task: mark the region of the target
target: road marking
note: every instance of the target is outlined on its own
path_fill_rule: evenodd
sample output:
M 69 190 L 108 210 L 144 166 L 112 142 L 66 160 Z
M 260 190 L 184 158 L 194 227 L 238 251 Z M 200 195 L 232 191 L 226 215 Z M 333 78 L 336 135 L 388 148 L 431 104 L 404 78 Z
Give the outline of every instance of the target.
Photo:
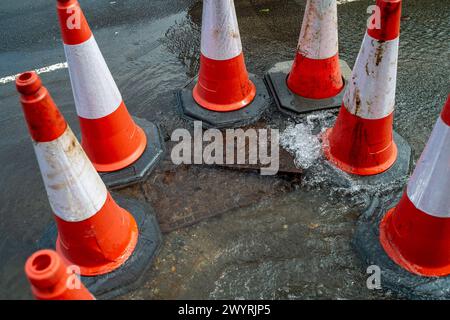
M 41 68 L 37 69 L 34 71 L 38 74 L 47 73 L 59 70 L 68 68 L 67 62 L 61 62 L 63 63 L 59 63 Z M 17 75 L 12 75 L 1 78 L 0 79 L 0 85 L 15 81 L 15 79 L 21 74 L 15 74 Z

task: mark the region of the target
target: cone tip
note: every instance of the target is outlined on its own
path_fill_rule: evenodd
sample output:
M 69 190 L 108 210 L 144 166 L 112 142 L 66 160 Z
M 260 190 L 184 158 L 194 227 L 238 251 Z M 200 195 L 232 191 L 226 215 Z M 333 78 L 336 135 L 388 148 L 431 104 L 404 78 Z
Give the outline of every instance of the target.
M 377 0 L 375 4 L 379 7 L 380 13 L 380 26 L 376 28 L 369 28 L 367 32 L 372 37 L 380 41 L 388 41 L 393 40 L 399 37 L 400 33 L 400 26 L 402 6 L 402 0 Z
M 19 75 L 16 80 L 16 87 L 18 91 L 22 94 L 26 95 L 30 95 L 36 92 L 42 87 L 42 83 L 38 75 L 33 71 L 28 71 Z
M 376 1 L 377 5 L 392 5 L 390 4 L 394 5 L 398 4 L 402 2 L 402 0 L 378 0 Z
M 76 0 L 56 0 L 57 6 L 59 8 L 64 8 L 69 7 L 73 5 L 78 3 L 78 1 Z
M 74 4 L 77 4 L 78 2 L 78 0 L 56 0 L 57 4 L 57 6 L 60 5 L 65 7 L 66 6 L 70 6 Z
M 446 101 L 443 109 L 441 115 L 442 120 L 449 126 L 450 126 L 450 94 L 449 94 Z
M 40 250 L 31 255 L 28 259 L 25 265 L 25 272 L 30 282 L 35 286 L 40 288 L 44 288 L 52 286 L 56 284 L 61 278 L 62 262 L 59 256 L 55 251 L 51 250 Z

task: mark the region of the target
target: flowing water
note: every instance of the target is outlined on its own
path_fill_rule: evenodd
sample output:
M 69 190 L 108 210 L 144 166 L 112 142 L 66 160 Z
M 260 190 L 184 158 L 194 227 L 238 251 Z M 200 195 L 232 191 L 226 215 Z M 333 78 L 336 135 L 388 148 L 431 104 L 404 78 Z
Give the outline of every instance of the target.
M 374 195 L 389 197 L 401 191 L 404 185 L 404 179 L 375 187 L 366 187 L 353 180 L 346 186 L 334 184 L 334 177 L 344 173 L 325 170 L 318 135 L 323 128 L 332 124 L 338 111 L 324 111 L 293 118 L 282 115 L 273 107 L 263 116 L 270 125 L 283 131 L 281 143 L 295 155 L 297 165 L 305 169 L 303 181 L 294 183 L 294 191 L 283 193 L 276 198 L 261 196 L 262 200 L 250 206 L 232 211 L 165 235 L 162 249 L 141 287 L 123 298 L 145 299 L 150 298 L 278 298 L 287 299 L 310 298 L 399 298 L 389 292 L 367 290 L 365 269 L 351 248 L 351 239 L 358 216 Z M 201 1 L 190 0 L 114 1 L 97 1 L 79 0 L 131 113 L 159 123 L 167 140 L 174 129 L 191 126 L 177 115 L 173 91 L 183 86 L 198 70 L 201 12 Z M 52 218 L 13 83 L 0 84 L 0 174 L 1 178 L 0 203 L 0 298 L 30 298 L 29 288 L 22 271 L 25 258 L 35 250 L 37 241 Z M 412 146 L 414 161 L 420 155 L 448 93 L 449 84 L 450 2 L 443 0 L 404 0 L 400 45 L 395 128 Z M 38 68 L 65 61 L 53 2 L 40 0 L 0 4 L 0 78 L 32 68 Z M 305 0 L 235 0 L 248 71 L 261 75 L 275 63 L 292 59 L 295 49 L 304 10 Z M 339 6 L 340 56 L 352 66 L 358 53 L 368 17 L 366 10 L 373 0 L 343 1 Z M 66 69 L 41 75 L 43 80 L 75 132 L 78 126 Z M 243 176 L 237 180 L 240 188 L 253 188 Z M 210 172 L 211 181 L 225 169 L 218 168 Z

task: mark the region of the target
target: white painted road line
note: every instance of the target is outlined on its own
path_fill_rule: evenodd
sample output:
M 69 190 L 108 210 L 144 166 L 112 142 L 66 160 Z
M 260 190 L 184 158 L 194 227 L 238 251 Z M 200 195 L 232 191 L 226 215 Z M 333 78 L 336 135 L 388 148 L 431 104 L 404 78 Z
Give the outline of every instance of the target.
M 58 63 L 50 66 L 42 67 L 44 68 L 34 69 L 37 74 L 47 73 L 59 70 L 68 68 L 67 62 L 61 62 L 63 63 Z M 0 85 L 15 81 L 16 79 L 20 74 L 16 74 L 16 75 L 7 76 L 2 78 L 0 78 Z

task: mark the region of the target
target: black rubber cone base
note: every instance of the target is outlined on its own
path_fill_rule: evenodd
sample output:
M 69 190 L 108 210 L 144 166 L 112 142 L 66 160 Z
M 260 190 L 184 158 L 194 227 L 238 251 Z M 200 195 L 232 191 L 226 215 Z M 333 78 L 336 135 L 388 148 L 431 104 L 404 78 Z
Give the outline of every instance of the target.
M 339 94 L 331 98 L 323 99 L 311 99 L 302 97 L 297 95 L 290 90 L 287 85 L 287 78 L 292 67 L 293 61 L 289 61 L 278 63 L 267 72 L 265 76 L 265 81 L 276 104 L 280 111 L 292 116 L 301 113 L 305 113 L 314 111 L 339 107 L 341 106 L 345 89 L 351 75 L 351 69 L 345 61 L 340 60 L 341 71 L 344 82 L 344 87 Z
M 383 203 L 377 198 L 373 199 L 370 206 L 364 212 L 360 218 L 353 241 L 353 245 L 363 261 L 367 266 L 372 265 L 376 265 L 380 267 L 381 271 L 381 285 L 382 289 L 387 289 L 411 299 L 421 299 L 425 300 L 432 299 L 450 299 L 450 276 L 437 278 L 423 277 L 410 273 L 391 260 L 385 252 L 379 240 L 379 227 L 382 219 L 388 210 L 396 205 L 400 198 L 400 194 L 388 203 Z
M 144 281 L 143 277 L 152 264 L 153 261 L 159 250 L 162 240 L 162 236 L 153 209 L 148 205 L 140 201 L 119 196 L 113 194 L 113 197 L 118 204 L 132 214 L 138 224 L 139 234 L 137 244 L 133 253 L 121 267 L 110 273 L 98 276 L 88 277 L 81 276 L 82 282 L 97 299 L 110 299 L 124 294 L 139 287 Z M 57 231 L 56 224 L 52 223 L 43 236 L 39 243 L 40 249 L 55 248 L 57 236 Z
M 155 124 L 141 118 L 133 117 L 133 118 L 137 125 L 143 129 L 147 137 L 147 145 L 145 151 L 138 160 L 126 168 L 112 172 L 102 172 L 100 175 L 106 186 L 111 189 L 115 189 L 124 187 L 141 182 L 147 178 L 147 177 L 163 157 L 165 149 L 164 142 L 159 129 Z
M 191 121 L 202 121 L 204 128 L 232 128 L 246 126 L 259 120 L 259 119 L 270 104 L 270 97 L 263 80 L 250 73 L 249 77 L 256 87 L 256 95 L 253 101 L 247 106 L 239 110 L 227 112 L 217 112 L 206 109 L 197 104 L 194 99 L 192 93 L 193 90 L 197 81 L 197 78 L 192 79 L 185 87 L 176 93 L 177 99 L 177 107 L 182 117 Z
M 333 185 L 346 188 L 359 187 L 371 189 L 370 187 L 378 188 L 398 182 L 402 182 L 407 179 L 411 169 L 411 148 L 406 140 L 394 131 L 393 136 L 398 150 L 397 161 L 387 170 L 379 174 L 368 176 L 364 176 L 349 174 L 341 170 L 327 160 L 323 161 L 325 165 L 321 167 L 322 173 L 333 178 Z M 311 175 L 318 174 L 312 170 Z

